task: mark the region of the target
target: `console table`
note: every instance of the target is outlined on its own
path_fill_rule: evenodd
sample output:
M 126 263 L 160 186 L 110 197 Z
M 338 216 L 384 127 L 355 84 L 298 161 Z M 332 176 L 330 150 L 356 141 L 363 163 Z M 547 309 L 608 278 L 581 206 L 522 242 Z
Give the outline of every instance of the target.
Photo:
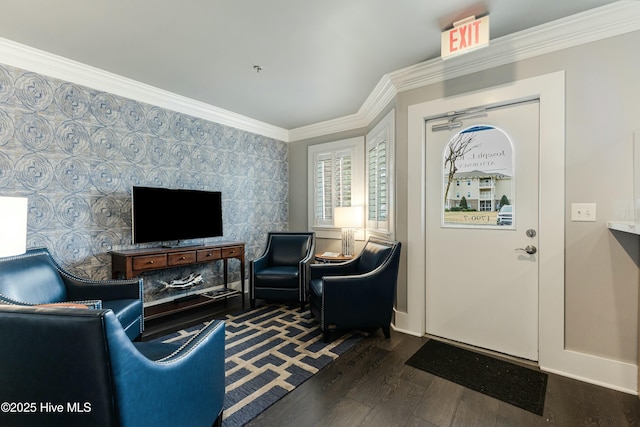
M 186 297 L 179 297 L 172 301 L 147 307 L 144 309 L 145 321 L 169 315 L 189 309 L 209 304 L 235 296 L 241 296 L 244 309 L 245 275 L 245 242 L 223 242 L 212 245 L 169 248 L 152 248 L 111 251 L 112 263 L 112 278 L 134 278 L 146 272 L 211 262 L 224 261 L 224 291 L 190 295 Z M 241 291 L 228 289 L 228 259 L 236 259 L 240 260 Z

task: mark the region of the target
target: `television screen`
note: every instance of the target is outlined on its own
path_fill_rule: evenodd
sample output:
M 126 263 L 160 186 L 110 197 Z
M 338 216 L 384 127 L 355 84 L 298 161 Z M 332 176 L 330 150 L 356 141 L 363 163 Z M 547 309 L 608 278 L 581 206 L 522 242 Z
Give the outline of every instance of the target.
M 134 244 L 141 243 L 178 241 L 182 240 L 223 236 L 221 196 L 220 192 L 133 186 L 132 191 L 132 239 Z

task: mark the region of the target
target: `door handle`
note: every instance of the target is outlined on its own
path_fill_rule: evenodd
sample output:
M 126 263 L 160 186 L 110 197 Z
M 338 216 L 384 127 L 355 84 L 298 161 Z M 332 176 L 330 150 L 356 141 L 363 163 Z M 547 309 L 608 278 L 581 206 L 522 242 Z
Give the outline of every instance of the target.
M 536 247 L 532 245 L 529 245 L 524 248 L 516 248 L 516 250 L 520 250 L 525 252 L 528 254 L 532 255 L 538 252 Z

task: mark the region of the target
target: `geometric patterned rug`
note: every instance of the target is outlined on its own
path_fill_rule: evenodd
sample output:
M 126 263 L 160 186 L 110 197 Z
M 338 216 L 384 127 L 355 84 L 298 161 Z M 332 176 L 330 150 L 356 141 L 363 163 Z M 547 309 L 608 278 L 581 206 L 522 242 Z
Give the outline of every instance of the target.
M 269 305 L 226 317 L 225 358 L 225 383 L 226 387 L 223 417 L 223 427 L 242 426 L 248 422 L 356 344 L 364 336 L 358 333 L 339 335 L 331 343 L 324 343 L 319 325 L 312 317 L 309 310 L 301 311 L 299 306 Z M 187 340 L 203 326 L 199 325 L 161 338 L 160 341 L 178 343 Z

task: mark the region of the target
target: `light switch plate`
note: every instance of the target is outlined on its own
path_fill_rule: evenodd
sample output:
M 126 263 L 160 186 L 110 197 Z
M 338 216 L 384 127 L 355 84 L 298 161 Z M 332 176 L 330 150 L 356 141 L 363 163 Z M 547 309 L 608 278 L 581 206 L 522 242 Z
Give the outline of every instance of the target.
M 571 221 L 587 221 L 589 222 L 596 221 L 596 203 L 572 203 L 571 208 Z

